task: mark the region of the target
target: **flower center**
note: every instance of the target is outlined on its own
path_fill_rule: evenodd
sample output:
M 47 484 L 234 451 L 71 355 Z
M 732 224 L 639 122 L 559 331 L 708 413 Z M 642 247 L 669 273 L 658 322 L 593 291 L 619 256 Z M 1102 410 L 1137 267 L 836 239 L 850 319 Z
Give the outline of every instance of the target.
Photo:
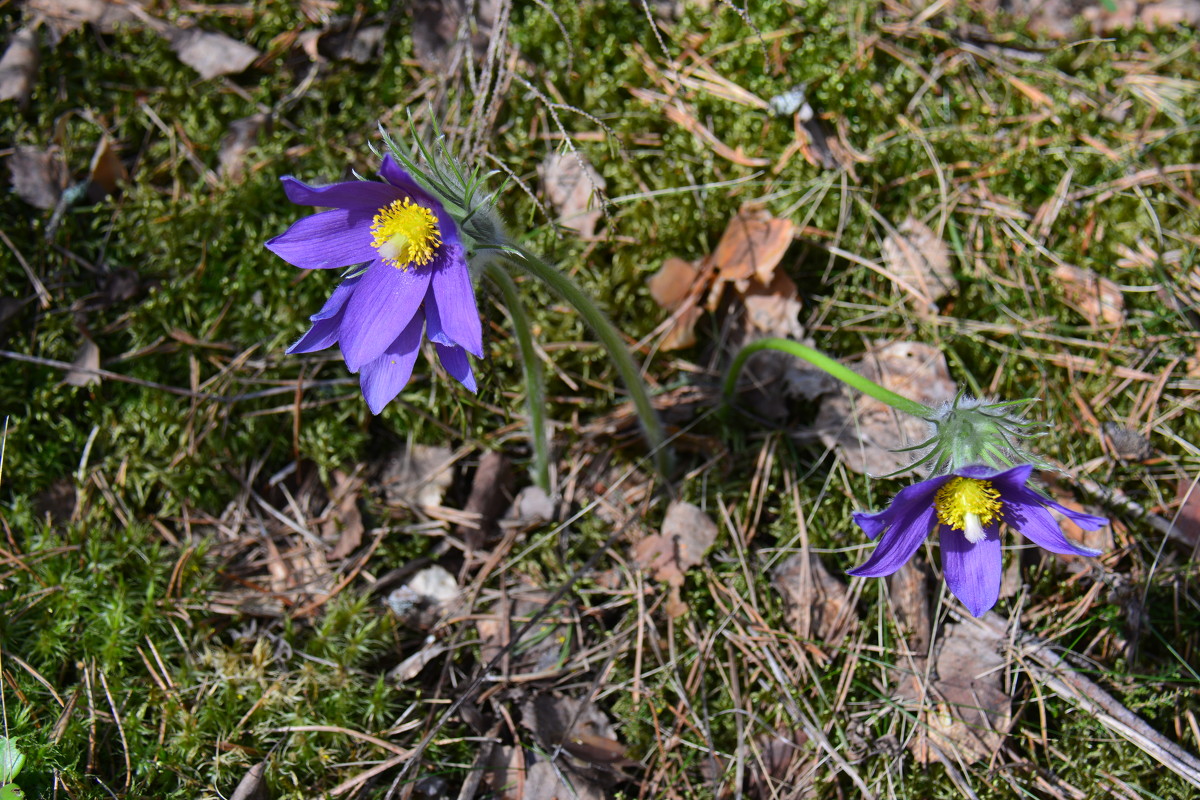
M 989 481 L 960 477 L 955 477 L 940 488 L 935 496 L 935 508 L 940 522 L 954 529 L 963 531 L 969 541 L 976 544 L 986 536 L 982 526 L 989 524 L 998 517 L 1002 507 L 999 493 Z
M 432 211 L 406 198 L 395 201 L 377 213 L 371 226 L 372 244 L 386 263 L 405 270 L 411 265 L 424 265 L 430 262 L 441 243 L 437 220 Z

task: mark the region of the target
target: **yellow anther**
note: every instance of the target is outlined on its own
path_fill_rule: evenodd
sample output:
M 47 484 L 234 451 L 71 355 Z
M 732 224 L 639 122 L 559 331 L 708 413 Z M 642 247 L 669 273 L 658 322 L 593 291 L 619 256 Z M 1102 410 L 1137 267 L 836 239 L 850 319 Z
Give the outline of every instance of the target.
M 386 263 L 405 270 L 409 265 L 424 265 L 430 262 L 441 244 L 441 240 L 436 217 L 431 210 L 417 204 L 406 198 L 395 201 L 375 214 L 371 229 L 373 239 L 372 243 Z
M 969 541 L 973 543 L 981 541 L 985 536 L 983 526 L 990 524 L 1000 515 L 1002 507 L 999 493 L 990 481 L 960 477 L 955 477 L 943 485 L 936 494 L 935 507 L 939 521 L 954 529 L 963 531 Z

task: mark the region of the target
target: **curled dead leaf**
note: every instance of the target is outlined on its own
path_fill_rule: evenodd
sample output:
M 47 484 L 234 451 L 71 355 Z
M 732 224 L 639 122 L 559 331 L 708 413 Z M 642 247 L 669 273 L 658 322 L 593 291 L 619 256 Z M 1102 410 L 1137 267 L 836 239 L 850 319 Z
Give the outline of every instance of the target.
M 70 386 L 83 387 L 95 385 L 100 382 L 100 376 L 94 372 L 100 368 L 100 350 L 92 339 L 85 337 L 77 350 L 71 368 L 67 373 L 63 382 Z
M 13 36 L 0 61 L 0 101 L 15 100 L 22 109 L 28 101 L 36 75 L 38 63 L 38 56 L 36 26 L 26 26 L 19 29 Z

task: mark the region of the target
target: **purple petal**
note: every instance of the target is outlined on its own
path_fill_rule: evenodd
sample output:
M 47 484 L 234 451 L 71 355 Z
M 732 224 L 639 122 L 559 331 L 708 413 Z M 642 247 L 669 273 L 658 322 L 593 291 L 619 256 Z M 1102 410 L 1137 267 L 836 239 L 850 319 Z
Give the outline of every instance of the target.
M 379 256 L 372 244 L 370 228 L 374 212 L 343 209 L 335 209 L 304 217 L 292 225 L 286 232 L 267 241 L 266 247 L 292 265 L 307 269 L 339 268 L 374 260 Z
M 427 191 L 403 168 L 396 162 L 390 154 L 385 154 L 379 175 L 388 183 L 405 194 L 413 197 L 418 202 L 431 199 Z
M 435 344 L 441 363 L 448 373 L 457 380 L 466 388 L 473 393 L 477 393 L 477 384 L 468 359 L 464 350 L 459 347 L 448 347 L 441 344 Z
M 853 513 L 853 519 L 871 539 L 875 539 L 885 530 L 894 524 L 896 520 L 908 508 L 914 506 L 931 506 L 937 492 L 952 476 L 941 476 L 913 484 L 901 490 L 886 509 L 875 513 L 857 512 Z
M 424 268 L 400 269 L 377 260 L 367 271 L 347 304 L 341 330 L 341 346 L 348 369 L 354 373 L 384 353 L 385 349 L 405 330 L 418 312 L 428 290 L 431 270 Z
M 336 288 L 320 311 L 310 317 L 313 324 L 305 335 L 288 349 L 286 353 L 307 353 L 331 347 L 337 340 L 346 302 L 352 294 L 359 280 L 357 276 L 342 282 Z
M 1004 522 L 1040 547 L 1054 553 L 1079 555 L 1091 557 L 1100 555 L 1101 551 L 1073 544 L 1064 535 L 1057 521 L 1044 506 L 1048 505 L 1057 508 L 1086 530 L 1094 530 L 1109 522 L 1103 518 L 1072 511 L 1050 501 L 1045 500 L 1029 489 L 1023 489 L 1020 494 L 1011 494 L 1004 498 Z
M 866 577 L 880 577 L 894 573 L 910 559 L 928 536 L 935 523 L 935 511 L 932 502 L 924 506 L 913 506 L 903 509 L 901 514 L 884 535 L 867 562 L 847 572 L 852 575 Z
M 379 357 L 362 367 L 360 382 L 363 394 L 373 414 L 379 414 L 390 401 L 395 398 L 408 382 L 420 349 L 423 317 L 418 311 L 412 318 L 409 323 Z
M 975 617 L 979 617 L 994 606 L 999 595 L 1003 570 L 1001 548 L 997 523 L 985 527 L 985 539 L 976 543 L 969 542 L 961 531 L 954 530 L 945 525 L 940 526 L 941 558 L 945 580 L 950 589 Z
M 1033 470 L 1033 465 L 1024 464 L 1001 471 L 990 470 L 985 467 L 971 467 L 955 472 L 964 477 L 974 477 L 992 482 L 994 487 L 999 491 L 1002 497 L 1009 492 L 1024 488 L 1028 482 Z M 966 473 L 976 470 L 984 470 L 989 471 L 991 475 L 972 475 Z
M 460 247 L 443 245 L 449 251 L 445 265 L 432 273 L 431 287 L 434 303 L 429 305 L 436 307 L 440 330 L 448 339 L 444 344 L 457 344 L 480 359 L 483 355 L 481 321 L 467 266 Z M 431 334 L 430 338 L 441 342 Z
M 294 204 L 344 209 L 352 209 L 374 213 L 403 196 L 396 188 L 383 182 L 357 180 L 332 184 L 324 186 L 310 186 L 290 176 L 284 176 L 281 180 L 289 200 Z

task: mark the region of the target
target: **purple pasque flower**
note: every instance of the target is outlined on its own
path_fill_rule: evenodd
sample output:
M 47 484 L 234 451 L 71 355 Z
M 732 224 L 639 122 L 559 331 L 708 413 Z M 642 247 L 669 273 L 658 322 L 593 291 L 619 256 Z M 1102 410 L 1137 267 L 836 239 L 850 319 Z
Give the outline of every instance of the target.
M 1095 530 L 1109 523 L 1105 518 L 1074 511 L 1046 498 L 1026 485 L 1034 467 L 1025 464 L 1001 471 L 984 466 L 970 466 L 908 486 L 897 494 L 888 508 L 876 513 L 856 512 L 852 517 L 871 539 L 883 536 L 867 562 L 849 572 L 852 576 L 879 577 L 894 573 L 909 560 L 933 530 L 938 529 L 944 577 L 950 589 L 977 618 L 991 608 L 998 599 L 1003 569 L 999 531 L 1001 522 L 1018 531 L 1039 546 L 1054 553 L 1096 556 L 1101 552 L 1073 544 L 1066 538 L 1048 508 L 1059 512 L 1085 530 Z
M 332 208 L 298 220 L 285 233 L 268 241 L 265 246 L 292 265 L 305 269 L 333 269 L 365 264 L 365 268 L 340 283 L 319 313 L 312 315 L 312 328 L 286 352 L 305 354 L 339 344 L 348 370 L 359 373 L 362 391 L 372 412 L 377 414 L 403 389 L 410 377 L 424 336 L 434 343 L 443 367 L 472 393 L 478 388 L 466 352 L 482 358 L 482 328 L 469 273 L 466 252 L 453 216 L 387 154 L 380 171 L 383 182 L 357 180 L 314 187 L 287 176 L 282 179 L 287 197 L 296 204 Z

